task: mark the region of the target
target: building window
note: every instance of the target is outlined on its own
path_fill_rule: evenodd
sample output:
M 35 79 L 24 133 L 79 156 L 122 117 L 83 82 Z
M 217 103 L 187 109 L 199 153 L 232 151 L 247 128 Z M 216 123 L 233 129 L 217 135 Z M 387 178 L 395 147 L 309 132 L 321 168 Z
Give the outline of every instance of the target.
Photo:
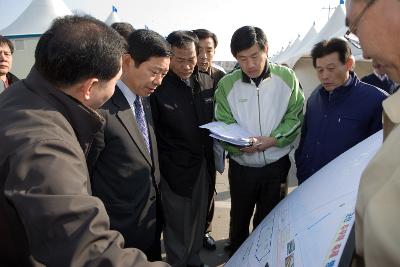
M 21 51 L 25 50 L 25 41 L 23 40 L 15 40 L 15 50 L 17 51 Z

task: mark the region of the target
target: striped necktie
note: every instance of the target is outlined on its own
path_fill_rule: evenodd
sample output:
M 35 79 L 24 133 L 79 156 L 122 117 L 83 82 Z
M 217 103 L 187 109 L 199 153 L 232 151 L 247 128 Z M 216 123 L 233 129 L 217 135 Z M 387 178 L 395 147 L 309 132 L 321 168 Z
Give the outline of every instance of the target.
M 134 102 L 135 111 L 135 115 L 137 123 L 139 127 L 139 129 L 144 139 L 148 151 L 150 154 L 150 148 L 149 135 L 143 107 L 142 102 L 140 96 L 136 96 L 136 98 Z

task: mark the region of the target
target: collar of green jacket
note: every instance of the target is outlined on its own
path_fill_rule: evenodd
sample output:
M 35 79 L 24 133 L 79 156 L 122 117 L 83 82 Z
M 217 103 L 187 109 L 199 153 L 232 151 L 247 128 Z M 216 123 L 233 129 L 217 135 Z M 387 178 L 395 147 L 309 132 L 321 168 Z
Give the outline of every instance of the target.
M 258 81 L 258 83 L 267 78 L 271 77 L 271 73 L 268 60 L 267 60 L 265 64 L 263 72 L 261 73 L 259 77 L 255 78 L 256 81 Z M 251 79 L 247 74 L 242 71 L 242 81 L 246 83 L 251 83 Z

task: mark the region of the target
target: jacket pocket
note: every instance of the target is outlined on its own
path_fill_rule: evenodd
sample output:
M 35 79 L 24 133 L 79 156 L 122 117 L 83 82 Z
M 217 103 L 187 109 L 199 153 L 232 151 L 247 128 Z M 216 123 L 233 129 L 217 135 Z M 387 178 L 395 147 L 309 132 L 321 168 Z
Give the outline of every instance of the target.
M 341 128 L 348 129 L 352 129 L 360 127 L 362 123 L 362 119 L 355 116 L 344 114 L 338 114 L 337 125 Z

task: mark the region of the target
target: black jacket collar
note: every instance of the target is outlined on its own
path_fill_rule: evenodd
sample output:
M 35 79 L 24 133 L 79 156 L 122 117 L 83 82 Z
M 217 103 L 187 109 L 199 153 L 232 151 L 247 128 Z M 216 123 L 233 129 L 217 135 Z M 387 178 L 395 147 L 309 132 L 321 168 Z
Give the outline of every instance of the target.
M 66 118 L 76 133 L 78 140 L 85 153 L 93 136 L 102 127 L 104 120 L 97 112 L 90 108 L 85 106 L 81 102 L 57 89 L 50 83 L 33 67 L 27 78 L 23 81 L 28 88 L 30 90 L 41 96 Z
M 169 71 L 164 79 L 164 81 L 169 81 L 174 83 L 178 85 L 184 85 L 187 87 L 188 87 L 192 88 L 193 92 L 197 92 L 200 88 L 199 82 L 198 79 L 198 71 L 196 67 L 192 74 L 189 78 L 187 82 L 182 80 L 180 77 L 171 70 Z
M 6 75 L 7 79 L 8 79 L 9 85 L 10 85 L 20 80 L 15 76 L 15 75 L 10 72 L 9 71 Z

